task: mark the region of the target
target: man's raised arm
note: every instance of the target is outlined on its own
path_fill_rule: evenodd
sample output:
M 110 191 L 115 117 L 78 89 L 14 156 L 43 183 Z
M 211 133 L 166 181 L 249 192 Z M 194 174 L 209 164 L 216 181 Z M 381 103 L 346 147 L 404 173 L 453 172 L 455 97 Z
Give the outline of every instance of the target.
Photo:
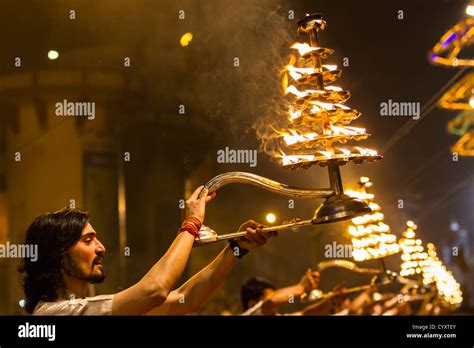
M 115 295 L 113 300 L 112 311 L 112 315 L 142 315 L 159 306 L 165 302 L 174 285 L 181 276 L 187 263 L 196 236 L 200 227 L 194 225 L 199 225 L 203 222 L 205 213 L 205 206 L 216 194 L 208 195 L 208 190 L 202 186 L 197 188 L 186 202 L 187 210 L 187 217 L 183 225 L 183 233 L 179 233 L 165 254 L 138 283 Z M 199 193 L 203 191 L 199 199 Z
M 170 293 L 165 303 L 149 312 L 148 315 L 179 315 L 192 313 L 196 311 L 224 280 L 236 262 L 237 258 L 230 246 L 228 244 L 217 257 L 207 266 L 191 278 L 179 288 Z M 248 221 L 241 226 L 239 231 L 246 231 L 245 235 L 237 240 L 238 247 L 245 250 L 255 249 L 265 244 L 268 238 L 278 235 L 276 232 L 264 232 L 260 230 L 263 226 L 254 221 Z

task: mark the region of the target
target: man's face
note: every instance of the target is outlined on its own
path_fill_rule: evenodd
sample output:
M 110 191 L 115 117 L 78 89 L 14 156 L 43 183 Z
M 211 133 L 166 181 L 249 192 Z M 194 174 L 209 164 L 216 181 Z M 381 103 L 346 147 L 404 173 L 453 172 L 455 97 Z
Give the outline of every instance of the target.
M 88 223 L 82 232 L 81 238 L 69 251 L 64 260 L 64 271 L 69 276 L 92 283 L 101 283 L 105 278 L 105 274 L 101 263 L 105 252 L 105 248 L 97 238 L 97 234 L 89 223 Z

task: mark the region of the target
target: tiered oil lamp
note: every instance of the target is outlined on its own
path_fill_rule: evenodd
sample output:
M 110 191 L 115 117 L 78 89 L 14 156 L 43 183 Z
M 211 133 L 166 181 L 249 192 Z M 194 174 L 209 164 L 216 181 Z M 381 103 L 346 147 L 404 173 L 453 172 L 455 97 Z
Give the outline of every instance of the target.
M 421 281 L 424 277 L 428 275 L 423 272 L 425 268 L 428 264 L 428 255 L 423 246 L 421 239 L 417 239 L 415 231 L 417 228 L 413 221 L 407 221 L 407 229 L 403 233 L 403 238 L 399 242 L 402 252 L 401 258 L 402 260 L 400 275 L 405 277 L 410 276 L 417 276 Z
M 452 153 L 457 153 L 461 156 L 474 156 L 474 110 L 465 110 L 460 113 L 454 118 L 448 122 L 447 127 L 448 132 L 455 135 L 459 136 L 460 138 L 451 148 Z M 474 105 L 474 98 L 473 103 Z
M 474 131 L 473 127 L 474 123 L 472 120 L 474 116 L 474 73 L 468 73 L 459 80 L 447 91 L 443 94 L 438 103 L 439 107 L 450 110 L 463 110 L 461 113 L 448 123 L 447 127 L 449 132 L 461 136 L 456 144 L 452 146 L 451 151 L 462 156 L 474 156 Z M 430 53 L 430 61 L 434 64 L 446 67 L 474 67 L 474 59 L 471 57 L 460 57 L 462 51 L 473 44 L 474 40 L 474 19 L 468 18 L 462 20 L 444 34 L 436 45 L 435 45 Z M 463 128 L 454 129 L 461 120 Z
M 363 128 L 351 127 L 347 125 L 360 116 L 359 112 L 344 105 L 350 96 L 350 92 L 330 85 L 342 75 L 336 66 L 323 65 L 322 61 L 330 56 L 335 51 L 321 46 L 317 34 L 328 26 L 320 14 L 311 14 L 298 21 L 298 34 L 307 35 L 309 43 L 295 43 L 291 48 L 297 52 L 285 68 L 283 83 L 285 94 L 290 98 L 287 113 L 287 127 L 283 129 L 273 129 L 281 144 L 279 157 L 283 167 L 288 169 L 309 168 L 315 164 L 328 168 L 330 188 L 301 188 L 288 186 L 254 174 L 239 172 L 224 173 L 214 178 L 205 185 L 212 192 L 227 184 L 234 183 L 241 183 L 254 185 L 288 197 L 308 199 L 322 198 L 326 199 L 316 210 L 312 219 L 284 225 L 273 226 L 267 230 L 284 230 L 299 226 L 334 222 L 349 219 L 372 212 L 369 205 L 365 202 L 344 193 L 339 167 L 351 161 L 359 164 L 365 161 L 375 161 L 382 158 L 375 150 L 359 147 L 340 147 L 336 144 L 344 144 L 349 141 L 366 139 L 369 135 Z M 239 237 L 246 232 L 241 232 L 219 235 L 204 226 L 196 245 Z
M 386 267 L 383 263 L 383 258 L 399 252 L 400 248 L 395 235 L 391 233 L 389 226 L 383 222 L 384 218 L 380 205 L 374 202 L 374 194 L 370 192 L 370 187 L 372 187 L 372 183 L 368 177 L 361 177 L 359 181 L 359 190 L 345 190 L 346 194 L 364 201 L 368 204 L 372 211 L 372 213 L 356 217 L 352 219 L 352 225 L 348 227 L 348 232 L 351 237 L 353 248 L 352 255 L 355 261 L 363 261 L 376 259 L 380 260 L 382 269 Z
M 455 279 L 451 272 L 447 270 L 445 266 L 437 256 L 436 249 L 433 243 L 427 243 L 428 259 L 428 265 L 426 271 L 427 275 L 424 279 L 424 284 L 434 284 L 436 288 L 441 304 L 451 310 L 455 309 L 461 305 L 463 299 L 459 283 Z
M 435 45 L 430 53 L 430 61 L 434 64 L 449 67 L 455 67 L 474 66 L 474 59 L 467 57 L 459 57 L 459 56 L 463 49 L 473 43 L 474 35 L 474 19 L 470 18 L 467 18 L 462 20 L 447 31 Z

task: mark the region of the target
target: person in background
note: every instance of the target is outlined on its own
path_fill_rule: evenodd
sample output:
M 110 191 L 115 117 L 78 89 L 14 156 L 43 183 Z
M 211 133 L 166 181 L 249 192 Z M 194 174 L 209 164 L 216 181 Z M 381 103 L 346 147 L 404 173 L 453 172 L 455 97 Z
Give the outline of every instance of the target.
M 241 315 L 278 315 L 280 306 L 289 303 L 296 298 L 317 288 L 319 283 L 320 277 L 319 272 L 308 269 L 306 272 L 296 284 L 283 288 L 278 289 L 273 285 L 265 280 L 255 277 L 250 279 L 244 283 L 241 289 L 241 294 L 242 306 L 244 311 Z

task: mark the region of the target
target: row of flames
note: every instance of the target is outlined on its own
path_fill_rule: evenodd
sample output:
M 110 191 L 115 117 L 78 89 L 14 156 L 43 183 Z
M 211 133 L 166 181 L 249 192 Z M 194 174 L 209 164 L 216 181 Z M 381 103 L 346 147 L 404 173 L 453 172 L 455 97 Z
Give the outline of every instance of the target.
M 303 162 L 308 162 L 321 161 L 331 159 L 341 159 L 347 161 L 348 157 L 355 158 L 360 157 L 377 156 L 377 151 L 369 149 L 360 147 L 353 147 L 352 151 L 346 148 L 338 148 L 332 152 L 319 150 L 319 155 L 287 155 L 281 150 L 281 159 L 283 165 L 289 165 L 298 163 Z
M 359 179 L 360 188 L 356 190 L 346 190 L 345 193 L 358 199 L 366 201 L 374 212 L 351 219 L 352 225 L 347 229 L 353 243 L 353 258 L 357 261 L 379 259 L 402 252 L 401 258 L 402 262 L 400 275 L 407 277 L 418 276 L 424 285 L 433 285 L 436 289 L 442 304 L 450 308 L 457 308 L 462 302 L 462 294 L 459 283 L 455 279 L 450 271 L 446 269 L 441 260 L 437 257 L 435 246 L 431 243 L 427 244 L 428 251 L 426 252 L 421 239 L 417 238 L 415 232 L 417 226 L 411 221 L 407 221 L 407 228 L 403 233 L 403 237 L 397 242 L 396 236 L 392 234 L 388 225 L 383 222 L 384 218 L 380 205 L 374 202 L 374 194 L 368 192 L 373 183 L 366 176 Z

